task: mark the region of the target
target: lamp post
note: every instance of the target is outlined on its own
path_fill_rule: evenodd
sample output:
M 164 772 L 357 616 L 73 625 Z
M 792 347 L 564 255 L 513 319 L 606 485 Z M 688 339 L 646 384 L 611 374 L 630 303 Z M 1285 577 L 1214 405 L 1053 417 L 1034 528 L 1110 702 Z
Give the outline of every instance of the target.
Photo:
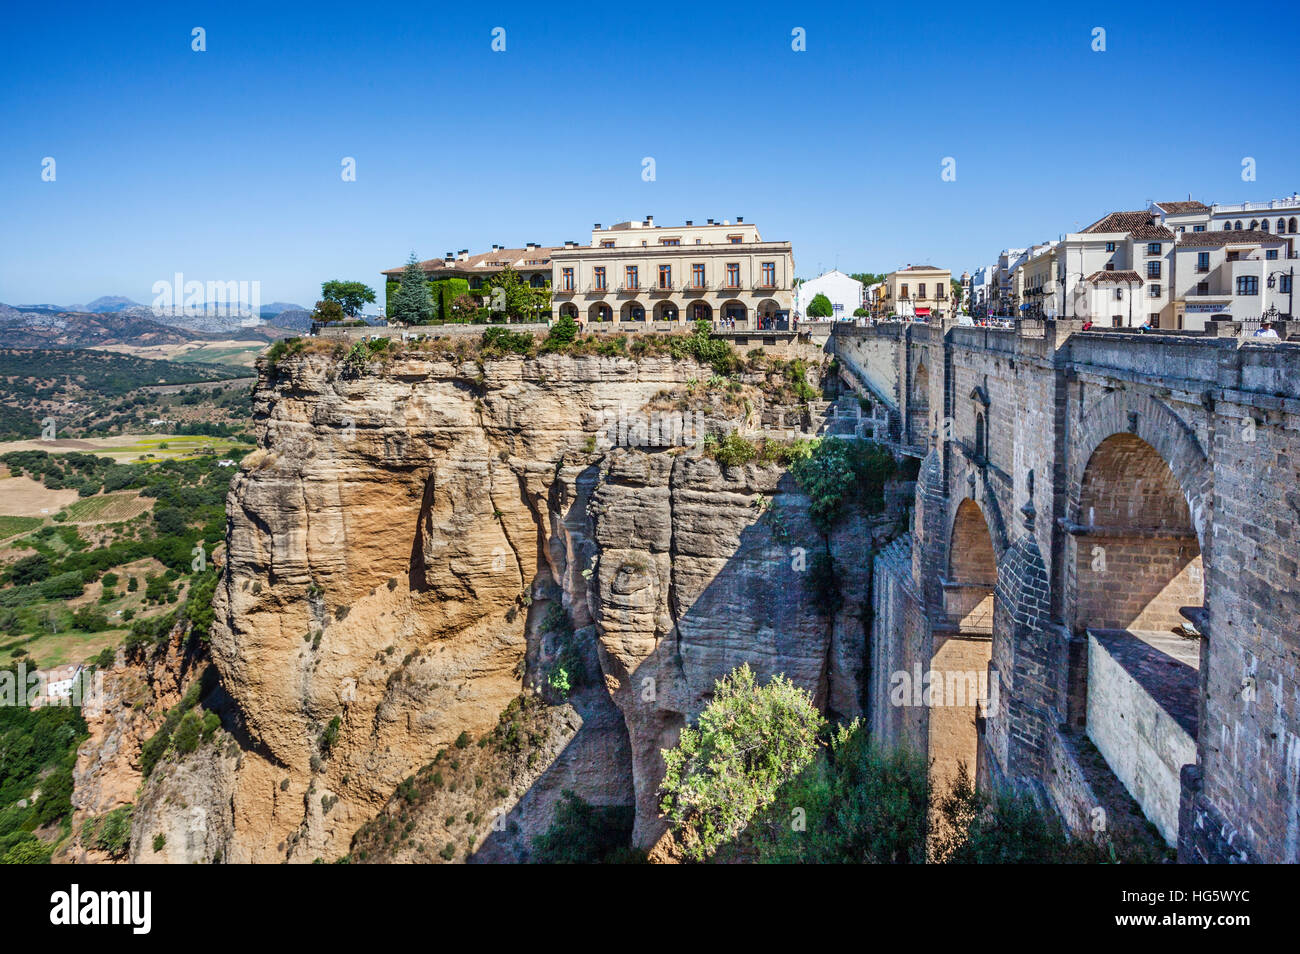
M 1283 275 L 1287 276 L 1288 307 L 1287 318 L 1289 320 L 1294 318 L 1293 302 L 1294 290 L 1294 266 L 1284 272 L 1279 270 L 1269 273 L 1266 283 L 1268 289 L 1273 289 L 1276 284 L 1276 276 Z

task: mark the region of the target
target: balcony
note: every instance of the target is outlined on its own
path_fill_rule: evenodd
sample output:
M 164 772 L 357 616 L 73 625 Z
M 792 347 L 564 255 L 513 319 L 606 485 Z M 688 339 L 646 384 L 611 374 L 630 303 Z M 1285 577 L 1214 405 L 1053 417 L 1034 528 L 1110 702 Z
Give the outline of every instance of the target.
M 778 287 L 775 281 L 761 280 L 755 285 L 755 290 L 766 291 L 773 291 Z
M 551 290 L 554 297 L 575 295 L 577 291 L 576 287 L 558 287 Z
M 609 293 L 609 289 L 607 284 L 597 285 L 592 284 L 584 289 L 584 294 L 591 296 L 603 296 Z
M 674 286 L 670 284 L 658 284 L 648 288 L 648 292 L 652 295 L 662 295 L 671 294 L 674 290 Z
M 621 295 L 635 295 L 647 289 L 638 283 L 631 284 L 627 283 L 621 283 L 617 289 L 617 293 Z
M 724 292 L 739 292 L 743 290 L 744 286 L 738 282 L 733 284 L 728 280 L 724 279 L 716 283 L 715 287 L 717 291 Z
M 683 286 L 682 290 L 687 294 L 702 294 L 708 291 L 708 283 L 702 283 L 689 282 Z

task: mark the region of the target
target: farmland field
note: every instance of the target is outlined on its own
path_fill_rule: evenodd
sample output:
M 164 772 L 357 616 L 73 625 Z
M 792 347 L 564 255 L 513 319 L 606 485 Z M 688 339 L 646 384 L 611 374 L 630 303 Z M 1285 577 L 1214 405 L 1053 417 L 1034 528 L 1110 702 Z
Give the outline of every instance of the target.
M 50 516 L 79 498 L 75 489 L 52 489 L 28 476 L 0 478 L 0 514 L 7 516 L 41 517 Z
M 28 451 L 39 450 L 54 454 L 75 452 L 96 454 L 109 457 L 119 463 L 130 463 L 142 460 L 187 459 L 209 455 L 238 457 L 252 448 L 233 439 L 200 435 L 121 435 L 116 437 L 69 439 L 50 441 L 32 440 L 0 442 L 0 454 L 16 451 Z
M 0 540 L 14 535 L 27 532 L 41 525 L 43 521 L 40 517 L 15 516 L 0 515 Z
M 63 513 L 67 523 L 110 523 L 124 521 L 139 515 L 152 507 L 153 500 L 142 498 L 137 493 L 125 492 L 90 497 L 79 500 L 66 507 Z

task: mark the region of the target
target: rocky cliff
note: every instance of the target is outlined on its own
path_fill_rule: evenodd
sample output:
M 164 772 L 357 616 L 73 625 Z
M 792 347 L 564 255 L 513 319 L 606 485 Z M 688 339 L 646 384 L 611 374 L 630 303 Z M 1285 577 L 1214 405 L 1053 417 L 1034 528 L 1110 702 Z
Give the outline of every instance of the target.
M 770 373 L 752 365 L 737 383 L 719 385 L 709 368 L 661 354 L 636 357 L 559 354 L 486 358 L 436 343 L 365 363 L 306 350 L 263 370 L 255 401 L 262 447 L 246 460 L 229 496 L 226 570 L 216 597 L 211 654 L 236 711 L 242 752 L 213 751 L 203 760 L 204 785 L 229 797 L 231 835 L 224 858 L 233 861 L 331 860 L 347 851 L 354 833 L 383 809 L 402 782 L 462 736 L 482 737 L 523 689 L 538 684 L 559 651 L 542 622 L 563 606 L 600 691 L 587 691 L 538 768 L 508 800 L 531 807 L 523 832 L 536 832 L 563 787 L 597 804 L 635 804 L 635 843 L 649 847 L 663 831 L 654 795 L 663 769 L 659 752 L 707 701 L 715 680 L 744 661 L 764 676 L 783 671 L 838 716 L 860 711 L 868 557 L 873 531 L 863 516 L 841 522 L 829 543 L 841 573 L 842 607 L 820 606 L 807 567 L 826 542 L 807 521 L 807 501 L 781 466 L 760 463 L 726 466 L 677 437 L 684 418 L 688 439 L 800 416 Z M 524 838 L 501 855 L 519 857 Z

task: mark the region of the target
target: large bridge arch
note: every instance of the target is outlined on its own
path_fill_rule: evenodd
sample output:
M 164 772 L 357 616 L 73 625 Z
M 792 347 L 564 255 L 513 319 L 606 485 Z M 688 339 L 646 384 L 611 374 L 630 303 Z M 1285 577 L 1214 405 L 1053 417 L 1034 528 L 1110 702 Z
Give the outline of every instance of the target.
M 1182 767 L 1197 762 L 1197 742 L 1204 687 L 1202 642 L 1184 614 L 1187 609 L 1204 609 L 1205 591 L 1202 556 L 1211 505 L 1211 476 L 1206 456 L 1191 426 L 1160 401 L 1145 395 L 1114 391 L 1089 415 L 1071 447 L 1064 561 L 1064 620 L 1079 650 L 1070 655 L 1068 724 L 1086 733 L 1115 775 L 1171 845 L 1178 841 Z

